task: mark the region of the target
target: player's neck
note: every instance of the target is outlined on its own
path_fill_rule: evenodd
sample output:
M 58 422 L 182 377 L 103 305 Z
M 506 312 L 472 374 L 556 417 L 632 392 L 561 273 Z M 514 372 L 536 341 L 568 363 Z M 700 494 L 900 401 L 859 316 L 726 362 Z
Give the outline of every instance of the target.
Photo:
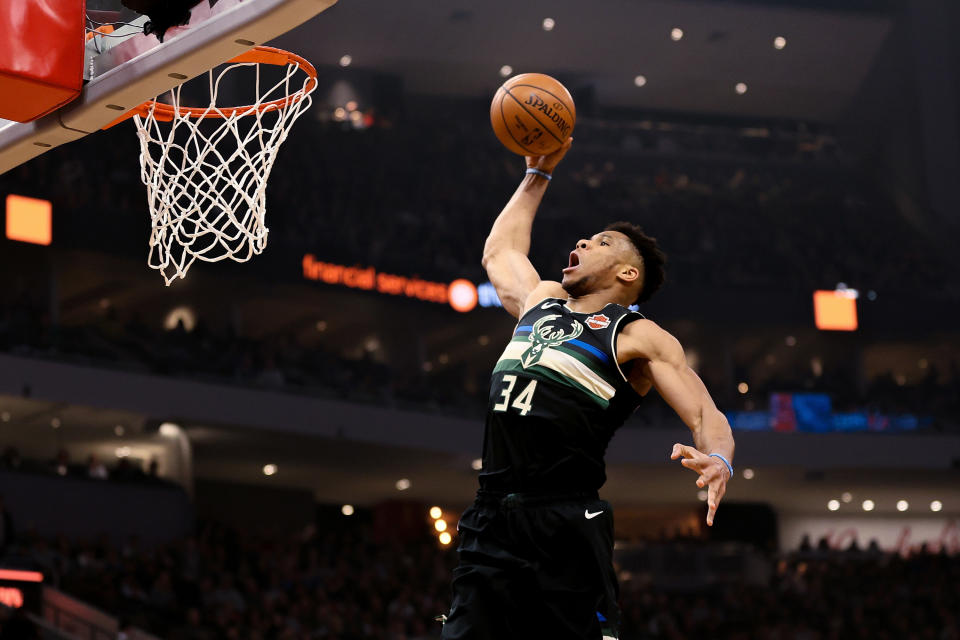
M 570 295 L 567 300 L 566 305 L 569 309 L 578 313 L 594 313 L 601 310 L 610 303 L 620 303 L 617 298 L 614 291 L 607 290 L 601 290 L 578 296 L 574 296 Z

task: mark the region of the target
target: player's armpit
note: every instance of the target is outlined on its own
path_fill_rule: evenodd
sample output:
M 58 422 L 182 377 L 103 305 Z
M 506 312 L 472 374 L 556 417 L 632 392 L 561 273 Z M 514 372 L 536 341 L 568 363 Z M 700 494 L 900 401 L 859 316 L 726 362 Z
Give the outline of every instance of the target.
M 525 254 L 513 249 L 503 249 L 492 253 L 484 254 L 483 265 L 486 270 L 488 277 L 505 309 L 512 315 L 519 318 L 523 311 L 527 300 L 531 293 L 541 282 L 540 277 Z

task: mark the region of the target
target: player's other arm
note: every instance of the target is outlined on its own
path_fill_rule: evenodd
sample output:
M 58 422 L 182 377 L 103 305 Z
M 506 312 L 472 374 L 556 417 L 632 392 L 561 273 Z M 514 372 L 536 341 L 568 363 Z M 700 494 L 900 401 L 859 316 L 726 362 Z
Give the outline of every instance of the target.
M 618 359 L 624 361 L 641 359 L 644 374 L 692 432 L 695 447 L 679 444 L 674 445 L 671 459 L 683 458 L 680 464 L 697 472 L 699 476 L 696 483 L 698 487 L 709 486 L 707 524 L 712 525 L 716 509 L 725 492 L 726 485 L 730 475 L 726 465 L 719 458 L 709 456 L 714 453 L 719 454 L 732 463 L 735 447 L 731 429 L 725 416 L 718 409 L 700 378 L 687 364 L 682 346 L 673 336 L 649 320 L 638 320 L 625 327 L 618 348 Z
M 516 191 L 495 221 L 485 243 L 482 263 L 505 309 L 513 316 L 519 317 L 525 309 L 528 298 L 541 282 L 540 277 L 528 259 L 533 221 L 549 182 L 546 178 L 537 175 L 527 174 Z M 569 140 L 561 149 L 547 156 L 526 157 L 527 166 L 551 174 L 571 145 Z

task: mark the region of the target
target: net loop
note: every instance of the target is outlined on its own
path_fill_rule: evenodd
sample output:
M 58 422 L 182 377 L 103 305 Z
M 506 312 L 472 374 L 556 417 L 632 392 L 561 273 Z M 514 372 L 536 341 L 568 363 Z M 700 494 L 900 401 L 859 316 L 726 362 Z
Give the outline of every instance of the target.
M 193 107 L 183 105 L 181 85 L 172 90 L 170 104 L 150 100 L 136 109 L 133 116 L 141 148 L 140 160 L 141 180 L 146 185 L 151 219 L 148 265 L 159 271 L 168 286 L 178 278 L 184 278 L 194 261 L 216 262 L 229 259 L 242 263 L 265 250 L 269 230 L 266 225 L 266 186 L 279 149 L 294 123 L 311 103 L 311 94 L 317 84 L 315 68 L 303 58 L 278 49 L 260 46 L 229 61 L 222 69 L 208 71 L 209 106 Z M 224 107 L 217 104 L 218 93 L 238 68 L 254 67 L 256 102 L 242 107 Z M 279 66 L 282 77 L 278 82 L 261 84 L 261 65 Z

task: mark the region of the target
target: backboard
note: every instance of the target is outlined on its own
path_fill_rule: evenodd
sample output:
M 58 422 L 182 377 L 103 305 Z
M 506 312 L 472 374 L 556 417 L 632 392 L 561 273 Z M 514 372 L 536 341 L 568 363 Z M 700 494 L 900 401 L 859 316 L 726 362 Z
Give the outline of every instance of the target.
M 86 83 L 79 97 L 61 109 L 33 122 L 21 123 L 0 120 L 0 174 L 54 147 L 81 138 L 106 126 L 131 109 L 244 52 L 256 45 L 263 44 L 303 23 L 333 5 L 338 0 L 203 0 L 192 10 L 189 24 L 168 30 L 162 43 L 153 35 L 143 35 L 143 26 L 148 17 L 141 16 L 107 35 L 99 35 L 87 40 L 84 76 Z

